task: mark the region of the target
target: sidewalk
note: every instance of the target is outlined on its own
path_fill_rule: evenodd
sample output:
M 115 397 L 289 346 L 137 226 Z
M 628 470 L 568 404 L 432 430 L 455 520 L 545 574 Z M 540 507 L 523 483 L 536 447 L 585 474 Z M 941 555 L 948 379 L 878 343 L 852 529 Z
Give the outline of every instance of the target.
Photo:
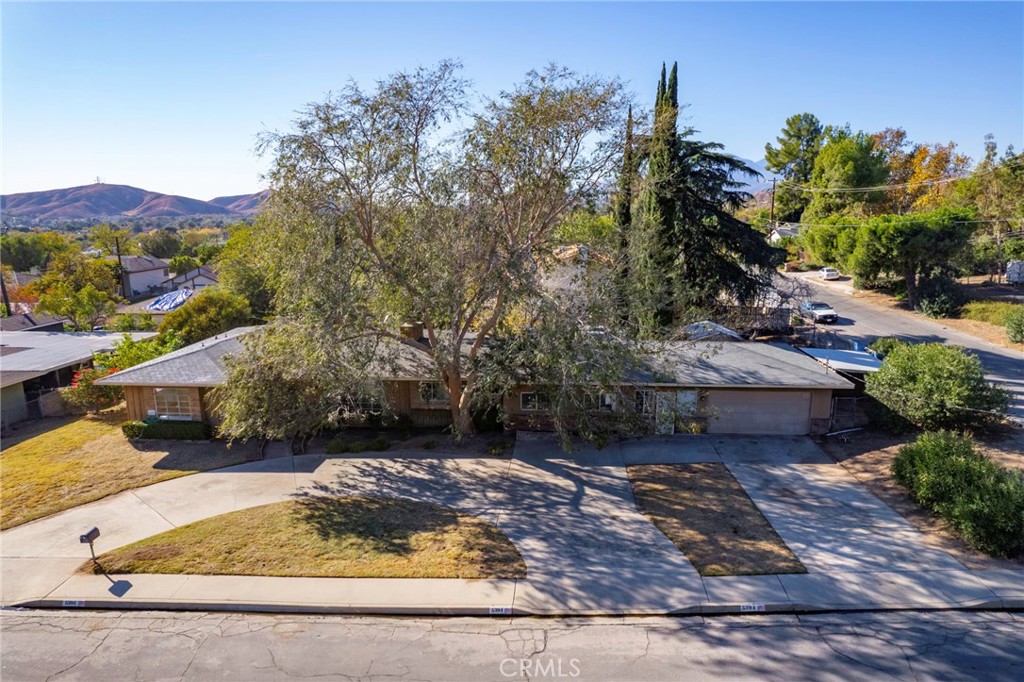
M 548 438 L 523 435 L 512 459 L 439 457 L 436 452 L 402 452 L 374 458 L 283 457 L 175 479 L 121 494 L 1 532 L 4 606 L 78 608 L 216 610 L 437 615 L 651 615 L 906 609 L 1024 608 L 1024 570 L 969 571 L 943 552 L 925 551 L 915 530 L 832 462 L 809 439 L 708 436 L 654 438 L 616 443 L 601 451 L 584 448 L 567 457 Z M 90 556 L 77 536 L 94 525 L 102 529 L 97 551 L 112 549 L 192 521 L 238 509 L 290 499 L 312 489 L 322 493 L 403 496 L 460 509 L 495 523 L 516 545 L 527 564 L 527 578 L 515 580 L 291 578 L 276 577 L 156 575 L 96 576 L 75 572 Z M 637 511 L 625 469 L 626 464 L 702 461 L 725 463 L 810 572 L 806 574 L 702 578 L 670 541 Z
M 632 591 L 610 590 L 595 580 L 585 594 L 574 586 L 564 591 L 550 581 L 518 580 L 273 578 L 267 577 L 155 575 L 105 576 L 75 575 L 45 596 L 10 606 L 55 608 L 299 612 L 350 614 L 538 616 L 598 616 L 770 613 L 920 609 L 1024 609 L 1024 572 L 1007 570 L 902 572 L 888 571 L 849 573 L 715 577 L 701 578 L 700 593 L 672 599 L 655 582 L 634 585 Z

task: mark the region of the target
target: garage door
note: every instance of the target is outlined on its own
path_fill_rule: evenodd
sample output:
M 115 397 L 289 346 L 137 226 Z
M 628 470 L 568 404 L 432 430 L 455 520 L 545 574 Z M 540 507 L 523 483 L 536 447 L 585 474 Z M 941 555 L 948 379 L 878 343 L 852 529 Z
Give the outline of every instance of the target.
M 708 433 L 799 435 L 810 433 L 810 419 L 811 397 L 809 392 L 793 391 L 710 391 L 708 397 Z

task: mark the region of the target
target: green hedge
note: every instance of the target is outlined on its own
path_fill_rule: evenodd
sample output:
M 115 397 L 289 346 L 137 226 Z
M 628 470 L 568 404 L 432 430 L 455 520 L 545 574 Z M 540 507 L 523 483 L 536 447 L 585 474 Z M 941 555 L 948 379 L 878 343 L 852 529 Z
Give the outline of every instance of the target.
M 907 488 L 914 499 L 946 520 L 973 546 L 993 555 L 1011 557 L 1024 554 L 1024 473 L 1003 469 L 990 459 L 976 451 L 973 439 L 947 430 L 922 434 L 914 443 L 901 448 L 892 465 L 892 472 L 897 481 Z
M 131 439 L 140 438 L 146 426 L 145 422 L 134 420 L 124 421 L 121 428 L 123 433 L 127 438 Z
M 200 440 L 209 440 L 211 436 L 211 429 L 208 425 L 201 422 L 187 421 L 159 421 L 145 425 L 140 437 L 150 439 Z

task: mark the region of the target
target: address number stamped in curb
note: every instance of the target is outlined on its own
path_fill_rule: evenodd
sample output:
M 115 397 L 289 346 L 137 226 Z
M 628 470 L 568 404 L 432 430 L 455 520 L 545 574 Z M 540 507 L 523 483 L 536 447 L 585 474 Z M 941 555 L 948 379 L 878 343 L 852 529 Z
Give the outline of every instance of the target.
M 765 612 L 765 603 L 745 603 L 740 605 L 740 612 Z
M 84 607 L 86 602 L 82 600 L 62 600 L 62 607 Z
M 512 615 L 512 607 L 489 607 L 489 615 Z

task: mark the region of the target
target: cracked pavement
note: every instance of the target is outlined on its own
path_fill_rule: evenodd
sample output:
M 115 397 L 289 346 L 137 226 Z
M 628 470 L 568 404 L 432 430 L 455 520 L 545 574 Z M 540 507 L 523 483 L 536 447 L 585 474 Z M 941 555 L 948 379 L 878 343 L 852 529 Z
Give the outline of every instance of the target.
M 633 681 L 688 680 L 958 680 L 1015 681 L 1024 677 L 1024 614 L 1005 612 L 901 612 L 866 614 L 787 616 L 652 618 L 496 619 L 474 618 L 428 619 L 219 613 L 7 611 L 0 612 L 0 649 L 4 682 L 68 681 L 231 680 L 251 681 L 308 679 L 370 682 L 388 680 L 522 680 L 561 679 Z

